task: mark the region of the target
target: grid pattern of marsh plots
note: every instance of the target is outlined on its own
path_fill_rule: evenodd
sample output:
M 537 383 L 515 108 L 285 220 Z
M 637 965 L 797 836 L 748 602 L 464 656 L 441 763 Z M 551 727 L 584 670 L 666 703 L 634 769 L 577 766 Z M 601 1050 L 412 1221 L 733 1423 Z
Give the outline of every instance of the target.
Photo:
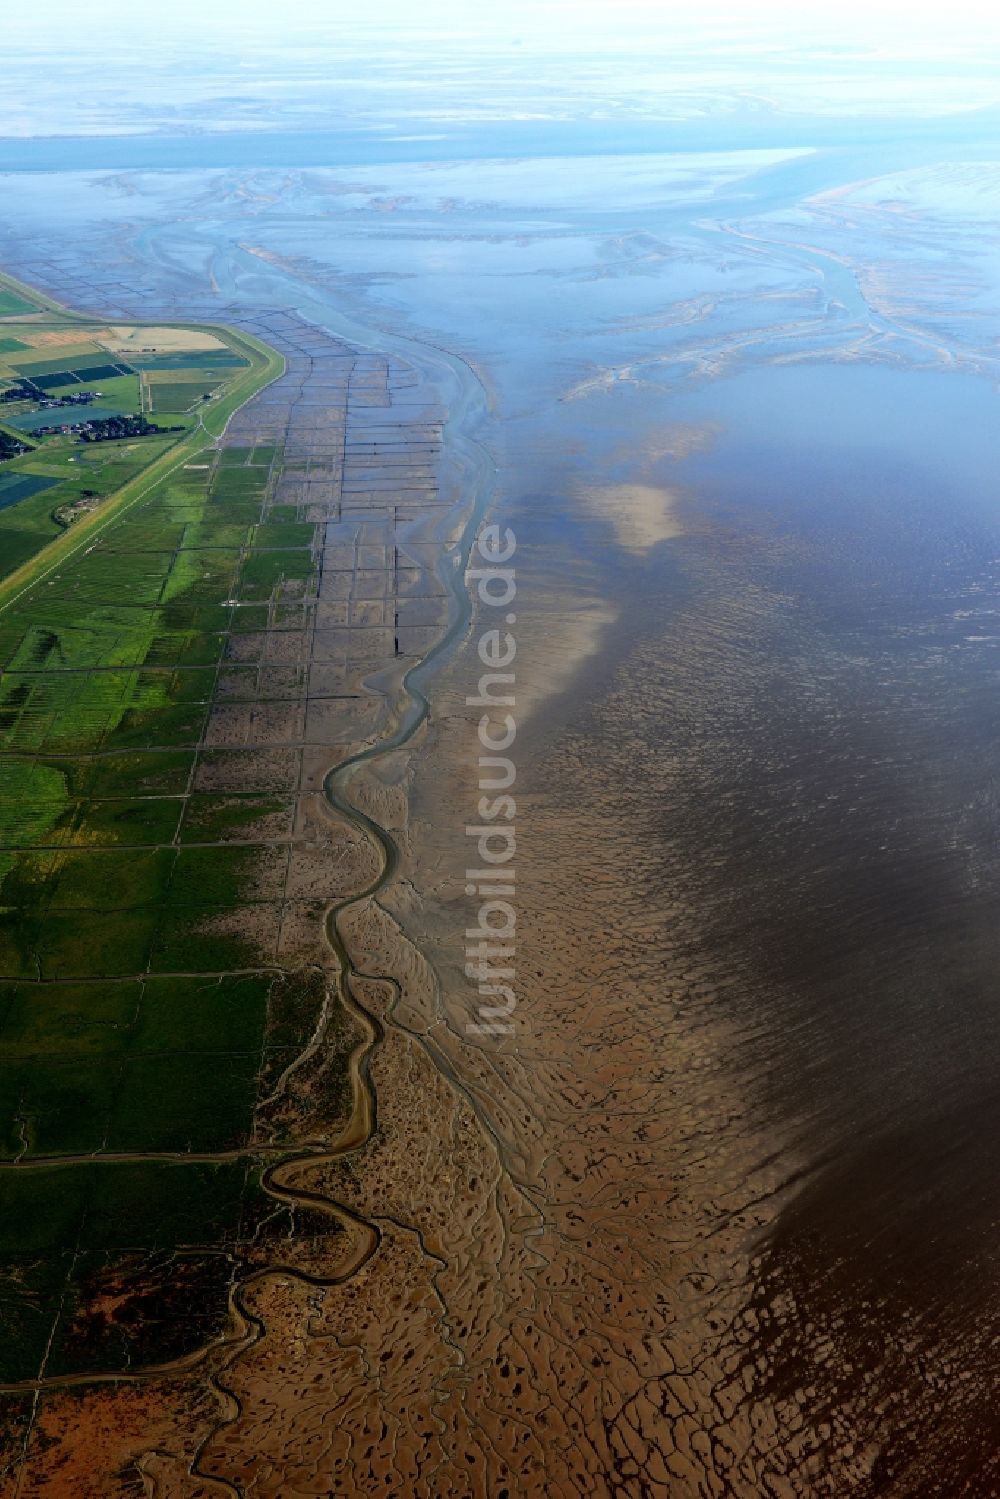
M 448 620 L 447 595 L 435 572 L 442 546 L 410 536 L 423 518 L 442 509 L 439 481 L 444 413 L 422 393 L 419 375 L 399 360 L 354 352 L 322 331 L 283 313 L 256 319 L 250 329 L 285 355 L 286 375 L 233 420 L 226 438 L 227 450 L 262 441 L 280 446 L 281 461 L 263 513 L 264 528 L 311 527 L 317 567 L 307 580 L 289 580 L 269 601 L 266 626 L 258 632 L 231 636 L 199 762 L 197 785 L 235 788 L 279 775 L 296 798 L 295 835 L 291 842 L 279 952 L 281 962 L 322 958 L 322 909 L 341 892 L 331 886 L 330 844 L 336 839 L 322 805 L 323 777 L 337 761 L 378 736 L 386 706 L 367 681 L 388 668 L 397 676 L 435 642 Z
M 78 1350 L 60 1323 L 60 1307 L 86 1296 L 76 1259 L 63 1248 L 107 1211 L 121 1178 L 142 1201 L 163 1198 L 155 1163 L 131 1164 L 136 1153 L 242 1151 L 225 1229 L 210 1214 L 184 1213 L 185 1255 L 212 1267 L 223 1241 L 235 1266 L 255 1216 L 252 1159 L 281 1123 L 262 1101 L 313 1032 L 332 955 L 325 938 L 324 912 L 376 872 L 369 841 L 328 814 L 323 778 L 341 759 L 380 735 L 388 717 L 385 695 L 442 631 L 448 598 L 437 574 L 448 530 L 439 484 L 442 416 L 418 375 L 400 361 L 361 353 L 293 317 L 274 312 L 243 324 L 285 355 L 286 372 L 235 416 L 222 444 L 183 465 L 0 618 L 0 1159 L 59 1157 L 46 1203 L 67 1205 L 42 1256 L 52 1274 L 0 1358 L 8 1379 L 75 1367 Z M 161 1215 L 144 1238 L 132 1208 L 119 1212 L 124 1247 L 142 1266 L 172 1264 L 179 1251 Z M 19 1182 L 43 1183 L 41 1174 L 0 1174 L 0 1209 L 20 1222 Z M 90 1350 L 102 1367 L 128 1357 L 120 1343 Z M 177 1164 L 178 1189 L 205 1166 Z M 113 1263 L 98 1245 L 84 1268 Z M 193 1343 L 215 1330 L 190 1323 Z M 113 1152 L 128 1164 L 93 1164 Z M 0 1243 L 0 1262 L 21 1250 Z
M 147 884 L 130 883 L 129 918 L 123 920 L 112 857 L 95 864 L 86 906 L 95 933 L 102 917 L 122 942 L 72 945 L 73 922 L 61 923 L 65 941 L 50 932 L 13 933 L 0 969 L 0 977 L 84 979 L 177 971 L 177 964 L 202 972 L 326 959 L 319 904 L 340 896 L 346 876 L 335 860 L 316 868 L 315 847 L 334 838 L 319 802 L 324 776 L 339 759 L 378 736 L 386 702 L 368 679 L 397 676 L 433 644 L 448 620 L 447 594 L 435 571 L 444 545 L 419 531 L 421 520 L 443 508 L 437 481 L 443 415 L 402 361 L 364 354 L 289 315 L 274 313 L 249 325 L 286 356 L 286 373 L 236 415 L 217 454 L 191 463 L 1 619 L 0 747 L 7 784 L 0 794 L 0 848 L 39 864 L 46 910 L 61 910 L 60 869 L 108 850 L 173 851 L 152 863 Z M 190 848 L 214 849 L 233 877 L 192 884 Z M 221 850 L 237 846 L 256 850 L 260 876 L 249 877 L 247 862 Z M 41 910 L 31 879 L 23 891 L 26 906 Z M 194 940 L 215 922 L 212 941 Z M 239 932 L 226 913 L 242 912 Z M 89 888 L 76 870 L 73 889 Z
M 268 962 L 304 959 L 302 912 L 289 908 L 307 888 L 312 900 L 336 898 L 340 890 L 298 877 L 292 866 L 310 860 L 293 846 L 330 835 L 317 803 L 325 774 L 338 757 L 377 737 L 386 704 L 367 681 L 386 669 L 397 676 L 435 644 L 448 620 L 448 596 L 436 573 L 444 546 L 436 523 L 449 510 L 439 483 L 444 412 L 417 370 L 400 359 L 356 350 L 288 312 L 228 316 L 284 354 L 285 373 L 234 415 L 218 453 L 186 467 L 178 482 L 109 528 L 98 545 L 0 626 L 5 682 L 0 700 L 1 754 L 34 758 L 61 775 L 52 758 L 73 755 L 71 812 L 47 829 L 9 807 L 0 845 L 16 848 L 26 827 L 33 847 L 56 849 L 94 835 L 98 845 L 155 847 L 169 826 L 171 847 L 219 842 L 287 845 L 287 875 L 279 904 L 273 878 L 255 887 L 254 941 L 240 946 L 242 964 L 253 947 Z M 119 273 L 69 254 L 40 263 L 38 277 L 60 295 L 107 308 Z M 119 749 L 147 759 L 119 777 L 87 772 Z M 162 944 L 151 932 L 137 970 L 156 964 Z M 326 956 L 316 912 L 308 957 Z M 161 316 L 173 298 L 163 287 L 152 301 Z M 136 287 L 123 288 L 123 312 L 134 312 Z M 133 797 L 144 803 L 133 824 Z

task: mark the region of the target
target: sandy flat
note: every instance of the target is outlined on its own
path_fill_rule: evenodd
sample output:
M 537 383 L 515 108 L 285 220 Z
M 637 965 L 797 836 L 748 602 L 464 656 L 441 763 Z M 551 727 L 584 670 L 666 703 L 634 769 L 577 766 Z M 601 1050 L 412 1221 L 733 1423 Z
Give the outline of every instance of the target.
M 103 340 L 109 349 L 123 353 L 147 351 L 166 353 L 222 349 L 226 347 L 220 339 L 206 332 L 177 327 L 116 325 L 107 330 L 107 335 Z
M 678 496 L 670 487 L 648 484 L 624 484 L 608 486 L 584 486 L 580 496 L 594 517 L 608 522 L 613 529 L 616 542 L 624 550 L 634 555 L 641 555 L 660 542 L 682 535 L 682 528 L 676 514 Z

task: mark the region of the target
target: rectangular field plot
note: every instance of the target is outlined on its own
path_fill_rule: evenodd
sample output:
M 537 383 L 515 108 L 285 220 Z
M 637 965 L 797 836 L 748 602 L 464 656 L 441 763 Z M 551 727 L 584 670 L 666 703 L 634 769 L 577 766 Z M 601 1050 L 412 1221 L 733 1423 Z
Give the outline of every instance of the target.
M 53 478 L 32 474 L 12 473 L 4 474 L 0 473 L 0 511 L 17 504 L 21 501 L 55 486 L 59 481 Z
M 181 974 L 192 970 L 205 973 L 238 971 L 275 958 L 280 913 L 269 905 L 227 907 L 180 908 L 166 911 L 158 926 L 150 957 L 150 968 L 164 974 Z
M 191 368 L 199 370 L 230 370 L 249 367 L 249 360 L 229 349 L 204 350 L 158 354 L 137 354 L 129 356 L 129 362 L 135 369 L 150 370 L 185 370 Z
M 115 798 L 75 801 L 59 812 L 57 820 L 36 834 L 34 843 L 69 847 L 76 845 L 97 849 L 104 847 L 143 847 L 170 843 L 175 835 L 184 804 L 183 798 L 144 798 Z
M 312 577 L 316 569 L 316 563 L 311 552 L 304 550 L 255 552 L 245 561 L 241 575 L 239 596 L 242 600 L 251 601 L 270 598 L 280 584 L 291 579 L 304 582 Z
M 66 333 L 61 338 L 57 336 L 44 344 L 35 345 L 32 332 L 25 332 L 23 336 L 33 344 L 27 351 L 12 363 L 14 368 L 30 377 L 32 373 L 45 374 L 60 370 L 73 369 L 78 364 L 92 364 L 107 360 L 106 356 L 95 341 Z
M 73 810 L 74 801 L 68 787 L 66 777 L 58 768 L 30 760 L 8 756 L 0 765 L 0 849 L 29 846 L 49 839 Z M 0 857 L 0 870 L 13 866 L 13 860 L 4 862 Z
M 63 352 L 49 350 L 43 357 L 20 357 L 14 362 L 14 366 L 22 376 L 41 386 L 42 379 L 52 375 L 68 373 L 82 379 L 98 377 L 95 372 L 101 371 L 109 378 L 116 374 L 126 374 L 131 372 L 131 367 L 122 360 L 111 360 L 96 344 L 88 347 L 75 346 Z
M 139 554 L 128 559 L 94 552 L 82 559 L 75 569 L 71 583 L 67 580 L 66 594 L 79 603 L 94 602 L 156 604 L 170 569 L 170 559 L 158 553 Z
M 0 573 L 6 574 L 12 572 L 39 552 L 48 538 L 35 531 L 4 526 L 0 530 Z
M 32 383 L 42 390 L 47 392 L 66 386 L 78 387 L 81 383 L 72 372 L 64 369 L 58 369 L 54 371 L 46 371 L 30 376 Z
M 84 384 L 105 380 L 110 380 L 120 376 L 127 376 L 133 373 L 131 367 L 124 363 L 112 364 L 93 364 L 77 368 L 73 371 L 77 379 Z
M 165 797 L 182 796 L 188 787 L 195 759 L 193 752 L 178 750 L 174 751 L 138 751 L 63 759 L 49 759 L 44 762 L 47 768 L 58 772 L 64 776 L 68 788 L 74 797 L 98 799 Z
M 289 796 L 236 795 L 230 796 L 199 794 L 186 798 L 184 818 L 179 834 L 180 841 L 185 844 L 250 843 L 260 839 L 281 839 L 290 837 L 295 807 L 294 798 Z
M 82 387 L 102 381 L 109 381 L 133 373 L 127 365 L 86 365 L 75 370 L 59 369 L 37 373 L 28 371 L 25 377 L 31 379 L 33 384 L 45 391 L 54 391 L 62 387 Z
M 46 875 L 51 890 L 47 905 L 48 914 L 66 910 L 111 909 L 127 912 L 135 908 L 156 905 L 168 888 L 176 856 L 171 848 L 145 849 L 71 850 L 56 856 Z
M 50 1156 L 92 1150 L 101 1147 L 108 1129 L 119 1067 L 96 1066 L 92 1057 L 46 1056 L 43 1062 L 37 1054 L 6 1055 L 0 1061 L 0 1118 L 7 1126 L 7 1147 L 9 1151 L 11 1122 L 17 1138 L 29 1140 L 29 1156 Z M 0 1123 L 0 1139 L 5 1137 Z
M 272 980 L 264 975 L 197 979 L 154 977 L 145 982 L 141 1009 L 137 1011 L 131 1048 L 134 1053 L 221 1053 L 258 1054 L 264 1042 L 268 1015 L 268 998 Z
M 121 983 L 68 985 L 8 984 L 0 988 L 0 1044 L 4 1057 L 28 1055 L 85 1056 L 121 1052 L 127 1043 L 142 995 L 140 981 L 126 981 Z
M 94 1151 L 228 1149 L 246 1142 L 252 1130 L 262 1053 L 267 1051 L 270 979 L 264 976 L 103 980 L 72 983 L 11 983 L 0 985 L 0 1159 L 19 1154 L 27 1158 Z
M 0 916 L 1 958 L 3 976 L 29 977 L 39 972 L 46 981 L 131 976 L 147 970 L 156 924 L 153 914 L 145 910 L 132 913 L 127 921 L 119 911 L 64 911 L 55 921 L 45 921 L 44 928 L 36 933 L 13 912 L 10 917 Z
M 84 406 L 71 406 L 52 409 L 42 409 L 13 416 L 9 420 L 9 425 L 20 431 L 30 433 L 47 426 L 74 425 L 81 422 L 136 414 L 134 408 L 126 410 L 119 406 L 112 406 L 102 402 L 94 402 Z
M 149 386 L 150 409 L 153 413 L 187 411 L 205 396 L 210 395 L 217 387 L 215 381 L 191 380 L 169 385 L 153 385 Z
M 197 548 L 180 552 L 173 560 L 168 577 L 164 582 L 162 597 L 165 604 L 177 597 L 191 602 L 217 603 L 230 596 L 233 590 L 239 567 L 239 554 L 236 550 Z
M 108 1144 L 109 1150 L 170 1151 L 201 1151 L 233 1149 L 246 1143 L 252 1124 L 253 1108 L 256 1100 L 259 1053 L 236 1054 L 231 1051 L 209 1055 L 187 1054 L 183 1066 L 165 1067 L 162 1056 L 133 1056 L 126 1060 L 109 1127 Z M 151 1094 L 156 1100 L 155 1108 L 150 1107 Z

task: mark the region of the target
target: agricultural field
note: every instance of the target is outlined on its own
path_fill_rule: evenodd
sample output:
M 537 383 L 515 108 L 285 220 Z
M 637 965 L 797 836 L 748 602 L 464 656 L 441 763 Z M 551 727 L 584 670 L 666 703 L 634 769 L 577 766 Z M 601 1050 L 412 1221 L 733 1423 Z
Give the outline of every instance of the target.
M 185 370 L 142 371 L 141 378 L 147 409 L 153 413 L 166 413 L 187 412 L 200 402 L 210 398 L 217 392 L 225 378 L 225 371 L 221 369 L 210 370 L 195 367 Z
M 25 398 L 0 400 L 0 429 L 13 456 L 0 463 L 0 581 L 43 559 L 49 546 L 127 493 L 164 464 L 172 450 L 198 446 L 219 430 L 220 419 L 253 389 L 267 357 L 231 331 L 170 325 L 104 325 L 75 315 L 0 277 L 0 392 L 26 392 Z M 150 429 L 144 433 L 89 442 L 81 441 L 78 424 L 131 416 L 140 416 Z
M 297 524 L 270 502 L 274 448 L 229 450 L 164 478 L 144 501 L 106 527 L 98 544 L 61 564 L 53 587 L 43 584 L 0 609 L 0 1299 L 7 1335 L 0 1357 L 0 1378 L 8 1381 L 72 1370 L 161 1361 L 196 1346 L 220 1329 L 231 1269 L 269 1234 L 288 1234 L 288 1215 L 262 1196 L 259 1177 L 282 1129 L 261 1133 L 257 1106 L 314 1027 L 323 984 L 277 968 L 288 849 L 273 840 L 289 833 L 295 785 L 282 752 L 220 759 L 206 730 L 221 678 L 282 600 L 298 598 L 315 574 L 314 526 Z M 170 1263 L 169 1299 L 161 1282 Z

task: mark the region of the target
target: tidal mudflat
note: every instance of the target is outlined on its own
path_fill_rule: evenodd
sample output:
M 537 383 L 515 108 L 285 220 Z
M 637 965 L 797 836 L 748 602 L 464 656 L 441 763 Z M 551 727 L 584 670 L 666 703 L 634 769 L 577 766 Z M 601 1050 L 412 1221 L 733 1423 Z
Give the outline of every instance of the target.
M 1000 179 L 983 159 L 943 169 L 928 141 L 897 147 L 899 167 L 879 189 L 879 152 L 851 149 L 587 163 L 490 163 L 68 176 L 58 205 L 45 178 L 11 177 L 5 264 L 101 316 L 135 316 L 138 301 L 334 339 L 373 392 L 385 360 L 422 443 L 442 442 L 438 507 L 359 532 L 340 514 L 324 537 L 320 582 L 294 604 L 310 670 L 330 686 L 320 648 L 348 653 L 357 699 L 381 704 L 349 731 L 319 718 L 305 778 L 379 745 L 331 787 L 385 857 L 380 887 L 342 910 L 331 950 L 372 1029 L 363 1079 L 375 1107 L 348 1153 L 295 1166 L 299 1199 L 336 1205 L 360 1249 L 322 1243 L 239 1292 L 243 1322 L 220 1370 L 46 1392 L 18 1495 L 59 1493 L 57 1473 L 79 1473 L 79 1494 L 124 1493 L 137 1468 L 163 1492 L 499 1494 L 979 1496 L 996 1488 L 995 1108 L 997 556 L 996 294 L 985 211 Z M 514 534 L 515 601 L 516 1001 L 510 1031 L 482 1034 L 466 951 L 477 908 L 466 875 L 480 789 L 480 640 L 496 616 L 464 579 L 470 539 L 484 519 Z M 313 937 L 342 896 L 336 857 L 309 862 Z M 395 500 L 427 479 L 423 452 L 403 479 L 359 447 Z M 83 1450 L 114 1412 L 119 1436 Z

